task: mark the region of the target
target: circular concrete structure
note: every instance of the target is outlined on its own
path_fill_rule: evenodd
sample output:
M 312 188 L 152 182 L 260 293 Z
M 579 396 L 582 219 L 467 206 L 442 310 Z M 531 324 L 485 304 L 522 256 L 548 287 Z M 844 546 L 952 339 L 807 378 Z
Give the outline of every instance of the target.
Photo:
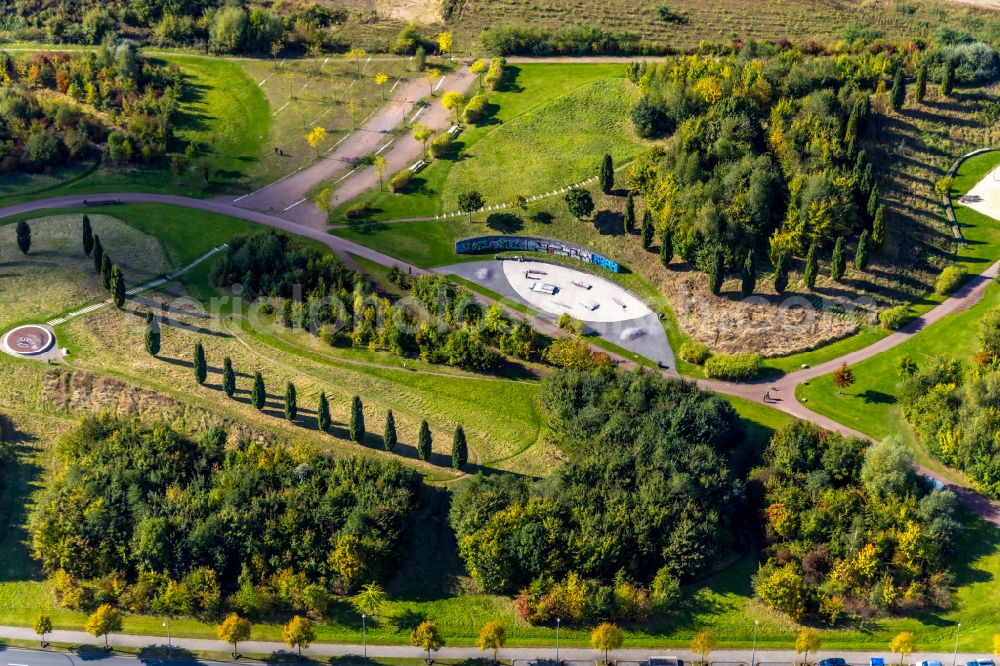
M 15 355 L 29 357 L 37 356 L 46 352 L 54 346 L 55 338 L 51 331 L 40 325 L 25 325 L 16 328 L 6 333 L 3 339 L 4 350 Z

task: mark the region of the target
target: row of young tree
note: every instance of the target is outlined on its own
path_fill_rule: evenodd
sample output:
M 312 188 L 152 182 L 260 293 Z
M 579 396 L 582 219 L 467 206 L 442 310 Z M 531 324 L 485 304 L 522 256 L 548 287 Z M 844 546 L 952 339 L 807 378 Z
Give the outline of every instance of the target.
M 104 415 L 86 418 L 58 443 L 58 466 L 29 519 L 34 554 L 50 576 L 60 604 L 68 608 L 91 609 L 104 603 L 130 611 L 215 617 L 228 607 L 252 616 L 277 611 L 322 614 L 332 593 L 346 593 L 392 572 L 398 560 L 401 536 L 415 508 L 419 476 L 396 462 L 352 457 L 334 458 L 305 448 L 283 449 L 247 441 L 229 442 L 226 430 L 217 426 L 194 440 L 163 425 Z
M 17 58 L 0 51 L 0 170 L 7 172 L 17 169 L 36 171 L 87 157 L 105 146 L 113 162 L 149 161 L 166 154 L 173 135 L 173 127 L 183 90 L 183 79 L 177 65 L 156 63 L 139 55 L 136 45 L 128 40 L 103 44 L 98 50 L 77 53 L 47 52 L 34 54 L 31 58 Z
M 946 608 L 950 605 L 950 563 L 956 551 L 960 527 L 955 515 L 957 505 L 952 492 L 936 489 L 931 481 L 916 476 L 912 456 L 905 446 L 891 439 L 874 445 L 821 430 L 808 423 L 796 423 L 777 432 L 770 441 L 763 466 L 752 477 L 763 486 L 767 560 L 754 577 L 755 593 L 767 604 L 799 621 L 818 620 L 834 626 L 840 618 L 865 619 L 898 611 L 913 612 L 933 607 Z
M 347 431 L 350 440 L 363 445 L 369 433 L 366 427 L 363 403 L 359 395 L 352 398 Z M 451 456 L 451 467 L 461 470 L 468 462 L 469 447 L 463 426 L 459 423 L 453 433 Z M 249 403 L 259 411 L 265 410 L 269 396 L 264 378 L 260 371 L 255 371 L 249 393 Z M 298 392 L 294 383 L 289 381 L 286 385 L 282 401 L 284 418 L 293 424 L 297 421 L 299 414 Z M 223 360 L 221 375 L 221 389 L 228 398 L 233 399 L 238 391 L 236 371 L 230 357 L 226 356 Z M 433 437 L 427 420 L 422 420 L 415 449 L 419 460 L 429 461 L 432 455 Z M 159 353 L 161 331 L 152 312 L 147 312 L 145 339 L 147 352 L 154 356 Z M 325 391 L 320 391 L 316 409 L 316 428 L 322 432 L 329 432 L 333 424 L 330 412 L 330 405 Z M 203 345 L 199 341 L 194 348 L 192 367 L 197 384 L 205 385 L 208 375 L 208 362 Z M 386 414 L 382 443 L 386 451 L 394 451 L 399 443 L 393 412 L 390 408 Z
M 913 427 L 922 444 L 939 460 L 966 473 L 983 493 L 995 498 L 1000 497 L 1000 441 L 996 438 L 1000 427 L 1000 309 L 994 308 L 981 317 L 979 327 L 979 349 L 972 358 L 965 361 L 949 356 L 934 356 L 918 362 L 908 355 L 901 358 L 898 368 L 901 378 L 899 397 L 904 416 Z
M 516 609 L 530 622 L 544 622 L 560 618 L 564 622 L 641 619 L 656 611 L 669 611 L 677 596 L 679 583 L 705 573 L 713 561 L 742 542 L 741 529 L 754 523 L 745 499 L 743 434 L 733 408 L 724 400 L 683 382 L 663 379 L 648 372 L 561 370 L 545 380 L 541 395 L 555 439 L 568 458 L 548 479 L 534 482 L 504 474 L 476 478 L 456 489 L 449 518 L 470 576 L 487 592 L 519 593 Z

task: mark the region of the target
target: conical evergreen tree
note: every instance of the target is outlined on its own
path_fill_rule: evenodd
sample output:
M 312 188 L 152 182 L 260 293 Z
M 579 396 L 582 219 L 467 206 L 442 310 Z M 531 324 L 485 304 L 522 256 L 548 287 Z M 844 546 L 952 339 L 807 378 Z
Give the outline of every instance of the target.
M 145 343 L 145 347 L 148 353 L 152 356 L 156 356 L 160 350 L 160 342 L 161 334 L 159 324 L 152 311 L 147 311 L 146 316 Z
M 116 264 L 112 268 L 110 278 L 110 290 L 112 294 L 112 298 L 113 302 L 117 308 L 121 309 L 124 305 L 126 297 L 126 289 L 122 272 Z
M 198 384 L 203 385 L 207 378 L 207 363 L 204 348 L 201 342 L 197 342 L 194 350 L 193 367 L 195 378 Z
M 672 235 L 668 226 L 665 224 L 661 234 L 660 243 L 660 249 L 659 254 L 661 264 L 665 267 L 667 267 L 671 261 L 674 255 L 672 239 Z
M 432 437 L 427 420 L 422 420 L 418 436 L 417 451 L 418 459 L 426 461 L 430 459 L 432 450 Z
M 32 240 L 31 233 L 31 228 L 27 221 L 23 220 L 19 220 L 16 226 L 16 242 L 18 247 L 23 254 L 27 255 L 30 250 Z
M 102 272 L 103 262 L 103 248 L 100 241 L 99 236 L 95 235 L 94 238 L 94 245 L 92 259 L 93 257 L 94 263 L 95 273 L 99 274 Z
M 627 196 L 625 209 L 623 219 L 624 232 L 627 234 L 634 231 L 636 222 L 634 202 L 634 197 L 632 192 L 630 191 Z
M 110 290 L 111 286 L 111 281 L 112 263 L 108 254 L 105 253 L 102 258 L 101 274 L 102 284 L 106 290 Z
M 838 238 L 835 243 L 831 258 L 830 266 L 831 272 L 831 277 L 834 281 L 838 281 L 843 277 L 846 266 L 843 251 L 843 238 Z
M 872 243 L 876 249 L 880 249 L 884 246 L 885 238 L 885 209 L 884 205 L 880 204 L 877 209 L 874 217 L 872 229 Z
M 288 421 L 294 422 L 297 414 L 297 398 L 295 385 L 291 382 L 288 382 L 286 386 L 284 410 L 285 416 Z
M 864 271 L 868 265 L 869 257 L 869 234 L 867 230 L 864 230 L 858 240 L 854 262 L 855 268 L 860 271 Z
M 844 142 L 845 149 L 848 156 L 852 155 L 856 146 L 860 109 L 858 103 L 855 103 L 849 116 L 845 127 Z
M 955 64 L 953 59 L 949 57 L 945 60 L 940 84 L 941 92 L 945 97 L 950 97 L 953 91 L 954 77 L 954 72 Z
M 708 278 L 708 286 L 712 294 L 719 294 L 724 278 L 724 258 L 720 249 L 716 249 L 713 254 L 709 267 Z
M 255 374 L 251 392 L 251 402 L 256 409 L 261 410 L 265 407 L 267 395 L 264 381 L 261 373 L 258 370 Z
M 614 184 L 614 172 L 612 156 L 606 153 L 602 161 L 599 178 L 601 189 L 604 194 L 608 194 L 612 191 Z
M 317 412 L 317 428 L 321 431 L 326 433 L 329 429 L 331 424 L 331 420 L 328 401 L 325 392 L 320 392 L 319 402 Z
M 753 294 L 756 285 L 757 275 L 755 259 L 753 250 L 751 248 L 748 252 L 744 262 L 741 285 L 741 292 L 745 298 Z
M 774 266 L 774 270 L 773 279 L 775 291 L 779 294 L 783 293 L 787 287 L 788 283 L 788 274 L 784 255 L 779 255 Z
M 818 265 L 816 245 L 812 244 L 809 248 L 805 261 L 805 265 L 803 274 L 803 278 L 807 288 L 811 290 L 815 288 L 816 281 L 818 273 Z
M 922 58 L 920 64 L 917 69 L 915 92 L 915 99 L 918 103 L 922 103 L 926 95 L 926 89 L 928 70 L 926 58 Z
M 906 85 L 902 63 L 897 68 L 892 88 L 890 94 L 890 103 L 893 110 L 898 112 L 902 107 L 905 102 L 906 94 Z
M 654 233 L 654 230 L 651 211 L 647 208 L 646 208 L 643 215 L 641 233 L 641 239 L 643 248 L 647 250 L 651 247 Z
M 366 433 L 363 408 L 363 405 L 360 397 L 355 395 L 352 400 L 349 428 L 350 439 L 358 443 L 363 442 Z
M 468 461 L 468 450 L 466 438 L 463 427 L 459 424 L 456 428 L 453 438 L 452 455 L 452 467 L 455 469 L 462 469 Z
M 392 410 L 390 409 L 387 414 L 383 439 L 384 446 L 387 451 L 391 451 L 394 450 L 398 442 L 394 418 Z
M 90 221 L 88 215 L 84 214 L 82 217 L 82 244 L 85 255 L 90 256 L 94 246 L 94 237 Z
M 870 219 L 873 219 L 879 204 L 879 192 L 877 186 L 873 186 L 869 198 L 866 210 Z
M 226 396 L 230 398 L 234 396 L 236 388 L 236 377 L 230 357 L 226 356 L 223 363 L 222 384 L 222 388 Z

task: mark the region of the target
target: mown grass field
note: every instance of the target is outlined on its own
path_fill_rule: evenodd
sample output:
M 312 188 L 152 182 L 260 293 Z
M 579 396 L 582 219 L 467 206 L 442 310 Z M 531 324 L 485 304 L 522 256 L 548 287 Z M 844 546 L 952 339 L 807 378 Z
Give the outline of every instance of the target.
M 410 192 L 406 194 L 373 191 L 333 211 L 330 219 L 341 222 L 347 208 L 359 202 L 366 202 L 372 209 L 371 221 L 438 215 L 446 210 L 446 202 L 454 200 L 465 179 L 488 185 L 494 198 L 486 197 L 489 203 L 505 203 L 511 194 L 541 194 L 546 187 L 562 186 L 594 175 L 604 151 L 593 155 L 584 154 L 601 127 L 609 124 L 621 128 L 620 121 L 593 104 L 594 100 L 581 92 L 589 84 L 614 85 L 607 81 L 624 77 L 624 64 L 597 64 L 534 63 L 507 66 L 503 84 L 498 91 L 485 91 L 490 103 L 488 119 L 480 125 L 465 127 L 456 142 L 461 158 L 435 160 L 415 178 Z M 518 168 L 493 170 L 496 163 L 510 161 L 511 165 L 523 167 L 528 160 L 532 163 L 531 178 L 525 178 Z M 518 143 L 509 145 L 491 138 L 501 132 L 500 136 L 516 137 Z M 559 143 L 559 150 L 541 152 L 531 146 L 548 145 Z M 627 134 L 604 139 L 613 143 L 617 137 L 627 144 Z M 555 136 L 549 136 L 558 122 L 562 124 Z M 476 148 L 483 141 L 489 150 Z M 571 115 L 550 114 L 554 110 Z M 430 101 L 438 105 L 439 97 Z M 525 144 L 531 148 L 525 155 Z

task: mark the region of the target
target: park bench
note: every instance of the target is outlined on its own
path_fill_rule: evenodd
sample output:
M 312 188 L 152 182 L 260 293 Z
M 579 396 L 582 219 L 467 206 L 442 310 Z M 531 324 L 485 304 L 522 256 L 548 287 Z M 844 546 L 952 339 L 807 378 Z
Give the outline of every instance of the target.
M 427 166 L 427 162 L 421 159 L 416 162 L 407 169 L 412 173 L 415 174 Z
M 447 132 L 448 135 L 454 138 L 461 131 L 461 127 L 458 124 L 451 126 Z
M 86 200 L 86 199 L 82 201 L 84 206 L 92 206 L 113 205 L 117 205 L 121 203 L 120 199 L 93 200 Z

